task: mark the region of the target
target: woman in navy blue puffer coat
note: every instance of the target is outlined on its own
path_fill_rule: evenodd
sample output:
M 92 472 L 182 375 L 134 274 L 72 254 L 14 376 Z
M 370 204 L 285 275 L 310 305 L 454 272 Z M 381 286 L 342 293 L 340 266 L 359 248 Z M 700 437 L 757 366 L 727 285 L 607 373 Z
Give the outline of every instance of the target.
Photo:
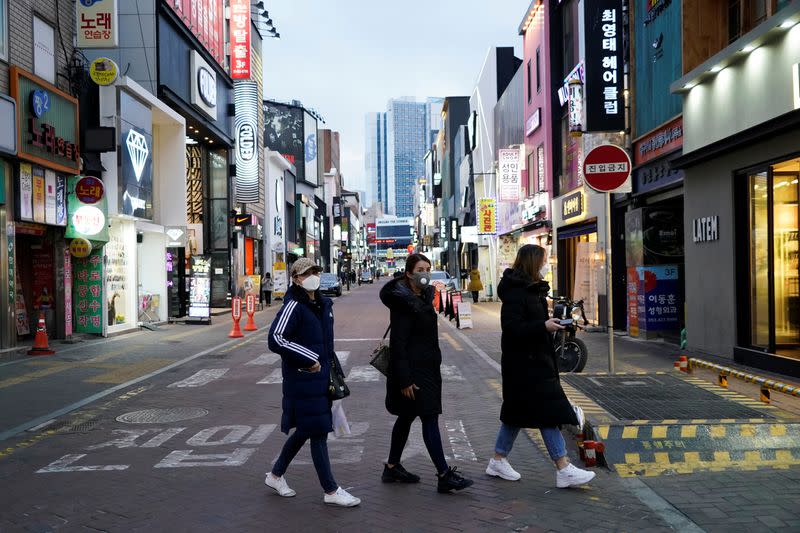
M 268 339 L 269 349 L 281 356 L 283 388 L 281 431 L 288 434 L 292 428 L 297 428 L 286 442 L 278 459 L 266 477 L 265 484 L 275 489 L 281 496 L 290 497 L 296 494 L 288 485 L 283 475 L 293 459 L 305 443 L 309 439 L 313 462 L 325 494 L 325 503 L 349 507 L 357 505 L 361 502 L 338 486 L 332 474 L 327 446 L 327 436 L 332 429 L 331 401 L 328 396 L 329 377 L 334 349 L 334 342 L 332 301 L 319 293 L 320 267 L 307 258 L 300 258 L 292 266 L 292 284 L 284 298 L 284 303 L 271 326 Z

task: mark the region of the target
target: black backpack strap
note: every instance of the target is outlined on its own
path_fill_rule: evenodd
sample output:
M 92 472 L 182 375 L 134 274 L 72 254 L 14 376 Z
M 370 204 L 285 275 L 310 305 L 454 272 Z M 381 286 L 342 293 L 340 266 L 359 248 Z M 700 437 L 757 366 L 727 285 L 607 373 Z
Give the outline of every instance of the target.
M 385 340 L 390 330 L 391 326 L 391 323 L 387 328 L 387 329 L 383 336 L 382 340 Z

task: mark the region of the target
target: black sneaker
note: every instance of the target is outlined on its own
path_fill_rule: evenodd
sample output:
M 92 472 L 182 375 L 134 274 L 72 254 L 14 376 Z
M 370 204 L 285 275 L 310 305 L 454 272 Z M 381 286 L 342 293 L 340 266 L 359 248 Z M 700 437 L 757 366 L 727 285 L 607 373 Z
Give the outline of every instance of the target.
M 469 487 L 474 483 L 472 480 L 465 478 L 458 473 L 456 467 L 450 467 L 443 476 L 438 476 L 438 485 L 437 489 L 439 493 L 448 493 L 453 490 L 459 491 Z
M 392 469 L 385 465 L 381 480 L 385 483 L 392 483 L 396 482 L 403 483 L 417 483 L 421 480 L 419 476 L 412 474 L 405 470 L 401 464 L 396 464 Z

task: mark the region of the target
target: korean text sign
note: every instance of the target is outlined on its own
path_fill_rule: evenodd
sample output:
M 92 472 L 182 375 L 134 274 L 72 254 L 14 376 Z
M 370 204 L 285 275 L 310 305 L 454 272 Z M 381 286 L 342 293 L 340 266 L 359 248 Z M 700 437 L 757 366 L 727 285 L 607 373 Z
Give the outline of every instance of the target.
M 87 258 L 73 258 L 73 304 L 75 316 L 75 331 L 82 333 L 103 334 L 103 252 L 101 248 L 93 251 Z
M 501 149 L 499 152 L 499 165 L 498 176 L 499 202 L 519 202 L 521 198 L 520 195 L 521 182 L 520 173 L 520 150 L 516 149 Z
M 83 0 L 75 2 L 76 7 L 77 43 L 78 48 L 112 48 L 118 46 L 118 0 L 111 0 L 91 1 Z
M 230 4 L 231 68 L 231 77 L 235 79 L 248 79 L 251 77 L 250 66 L 250 0 L 231 0 Z
M 585 70 L 586 89 L 585 93 L 586 131 L 620 131 L 625 129 L 623 31 L 622 0 L 593 0 L 584 4 L 584 12 L 586 28 L 586 47 Z

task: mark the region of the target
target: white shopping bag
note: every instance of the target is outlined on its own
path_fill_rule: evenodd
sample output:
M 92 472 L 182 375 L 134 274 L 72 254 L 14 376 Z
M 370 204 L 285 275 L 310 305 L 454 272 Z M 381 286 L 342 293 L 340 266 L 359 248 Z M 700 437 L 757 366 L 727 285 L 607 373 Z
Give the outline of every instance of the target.
M 337 438 L 342 436 L 351 435 L 351 430 L 342 404 L 342 400 L 333 401 L 332 412 L 334 434 Z

